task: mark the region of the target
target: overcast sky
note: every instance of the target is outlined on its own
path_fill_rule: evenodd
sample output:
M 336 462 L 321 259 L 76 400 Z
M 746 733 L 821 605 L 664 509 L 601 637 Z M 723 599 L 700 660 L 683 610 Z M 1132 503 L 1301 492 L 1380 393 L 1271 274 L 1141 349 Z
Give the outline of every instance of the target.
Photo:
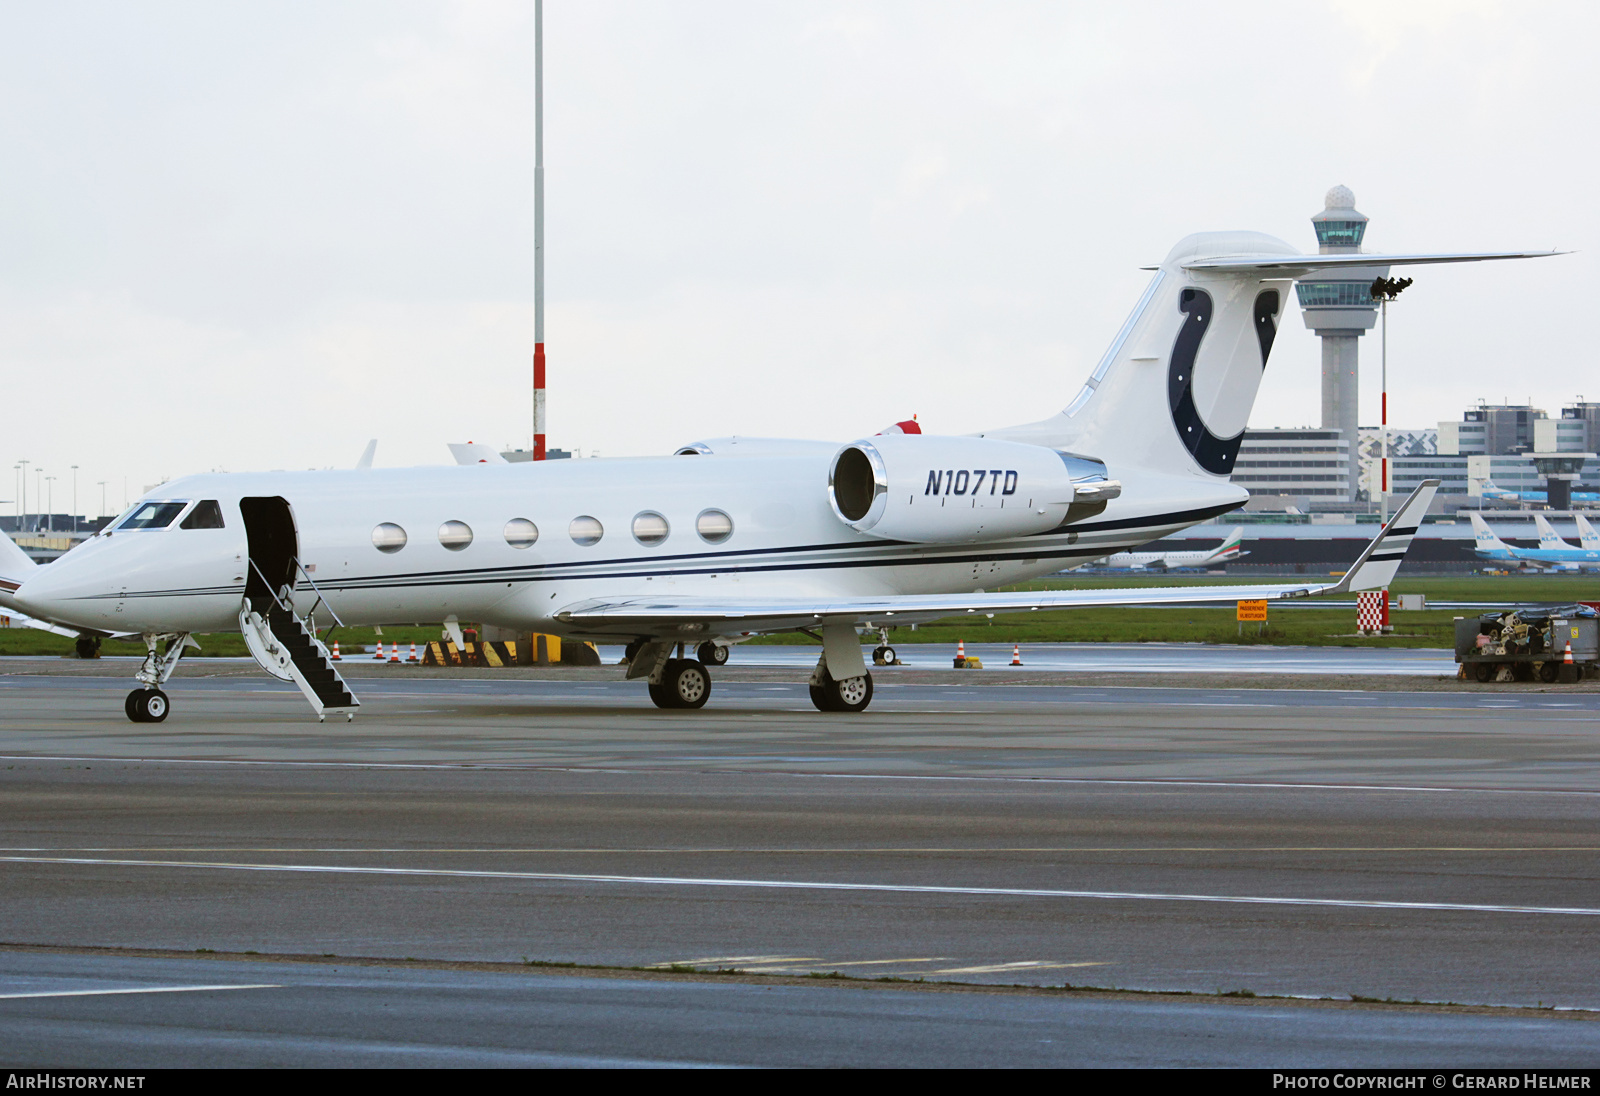
M 550 444 L 611 456 L 665 452 L 700 437 L 740 433 L 849 440 L 916 412 L 928 431 L 956 433 L 1039 418 L 1066 405 L 1171 244 L 1194 230 L 1254 228 L 1313 251 L 1309 221 L 1330 185 L 1348 184 L 1371 219 L 1369 249 L 1572 248 L 1579 254 L 1519 263 L 1424 269 L 1392 313 L 1392 421 L 1427 426 L 1479 400 L 1531 400 L 1553 413 L 1579 393 L 1600 400 L 1590 324 L 1596 321 L 1596 5 L 1579 3 L 1041 3 L 613 2 L 549 0 L 545 10 Z M 97 513 L 102 479 L 112 509 L 159 479 L 195 471 L 350 466 L 374 436 L 380 465 L 448 462 L 447 440 L 527 445 L 531 433 L 533 74 L 532 2 L 197 3 L 0 0 L 0 373 L 6 382 L 0 458 L 32 460 L 55 476 L 55 510 L 69 509 L 71 464 L 79 464 L 80 510 Z M 1319 345 L 1291 308 L 1251 421 L 1256 427 L 1318 423 Z M 1363 339 L 1363 422 L 1377 421 L 1377 338 Z

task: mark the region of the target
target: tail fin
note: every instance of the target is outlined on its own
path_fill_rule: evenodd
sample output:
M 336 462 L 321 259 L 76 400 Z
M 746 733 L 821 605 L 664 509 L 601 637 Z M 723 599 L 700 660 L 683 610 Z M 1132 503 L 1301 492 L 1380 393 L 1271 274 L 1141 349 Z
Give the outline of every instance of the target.
M 1206 562 L 1224 561 L 1234 559 L 1245 554 L 1242 550 L 1243 527 L 1234 527 L 1225 538 L 1220 546 L 1207 558 Z
M 1083 387 L 1060 414 L 1041 421 L 983 435 L 1073 450 L 1112 464 L 1227 479 L 1231 473 L 1292 285 L 1299 278 L 1336 265 L 1370 278 L 1371 270 L 1397 265 L 1534 257 L 1543 252 L 1305 255 L 1270 235 L 1243 231 L 1194 234 L 1181 241 L 1170 252 Z
M 1471 511 L 1470 516 L 1471 523 L 1474 529 L 1476 548 L 1480 551 L 1498 551 L 1511 553 L 1510 547 L 1501 540 L 1486 523 L 1479 513 Z
M 1539 535 L 1539 545 L 1541 549 L 1554 550 L 1575 550 L 1573 546 L 1561 538 L 1543 515 L 1535 512 L 1533 516 Z
M 1394 578 L 1427 511 L 1441 483 L 1439 479 L 1428 479 L 1421 482 L 1375 539 L 1367 547 L 1339 584 L 1327 592 L 1366 591 L 1386 588 Z
M 37 564 L 4 533 L 0 531 L 0 605 L 9 608 L 16 607 L 9 597 L 36 568 Z
M 1578 527 L 1581 547 L 1586 550 L 1600 551 L 1600 535 L 1583 515 L 1574 515 Z
M 1130 465 L 1227 479 L 1233 467 L 1294 277 L 1260 270 L 1192 270 L 1192 262 L 1225 256 L 1275 258 L 1299 254 L 1285 242 L 1256 232 L 1199 233 L 1182 240 L 1168 255 L 1081 390 L 1062 413 L 1041 422 L 985 435 L 1074 449 L 1117 465 Z

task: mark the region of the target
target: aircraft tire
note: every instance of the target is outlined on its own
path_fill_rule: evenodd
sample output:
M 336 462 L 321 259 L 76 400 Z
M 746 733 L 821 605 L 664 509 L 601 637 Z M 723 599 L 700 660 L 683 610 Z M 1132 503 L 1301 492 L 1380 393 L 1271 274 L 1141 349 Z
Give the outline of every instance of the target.
M 708 641 L 699 645 L 696 650 L 696 656 L 698 661 L 707 666 L 723 666 L 729 661 L 730 648 Z
M 663 685 L 673 708 L 696 709 L 703 707 L 708 699 L 711 691 L 711 677 L 705 666 L 699 660 L 675 659 L 668 662 L 663 673 Z
M 170 705 L 167 695 L 159 689 L 140 689 L 130 693 L 125 705 L 130 717 L 134 722 L 147 723 L 156 723 L 163 722 L 169 713 Z
M 667 709 L 673 708 L 672 698 L 664 684 L 648 683 L 647 686 L 649 695 L 652 701 L 658 708 Z
M 821 711 L 846 713 L 864 711 L 870 703 L 873 695 L 873 683 L 871 674 L 867 673 L 861 678 L 851 678 L 841 682 L 827 677 L 822 685 L 811 685 L 811 694 L 814 705 Z

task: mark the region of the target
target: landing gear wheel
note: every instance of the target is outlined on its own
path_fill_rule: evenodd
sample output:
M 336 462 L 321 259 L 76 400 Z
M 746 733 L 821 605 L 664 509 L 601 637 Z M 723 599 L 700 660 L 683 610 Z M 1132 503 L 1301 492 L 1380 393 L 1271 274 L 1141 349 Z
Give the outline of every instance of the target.
M 828 676 L 822 685 L 811 685 L 810 690 L 813 703 L 819 710 L 826 712 L 861 712 L 870 704 L 873 694 L 873 683 L 871 673 L 860 676 L 837 681 Z
M 1474 665 L 1474 675 L 1477 681 L 1481 683 L 1486 683 L 1491 681 L 1495 675 L 1497 668 L 1496 664 L 1485 662 L 1481 662 Z
M 75 653 L 79 659 L 94 659 L 100 657 L 101 638 L 94 636 L 79 636 L 75 642 Z
M 697 660 L 675 659 L 668 661 L 664 669 L 661 688 L 666 695 L 670 707 L 682 709 L 697 709 L 704 706 L 711 692 L 711 677 L 705 666 Z
M 170 705 L 166 694 L 158 689 L 138 689 L 130 693 L 125 700 L 125 711 L 132 722 L 144 723 L 158 723 L 164 721 L 168 714 Z
M 675 707 L 666 689 L 664 684 L 647 683 L 647 687 L 650 698 L 657 707 L 665 709 Z
M 894 665 L 897 660 L 897 655 L 894 648 L 885 645 L 875 648 L 872 653 L 874 665 Z
M 710 666 L 723 666 L 729 661 L 730 648 L 708 641 L 699 645 L 696 650 L 696 657 L 702 664 Z

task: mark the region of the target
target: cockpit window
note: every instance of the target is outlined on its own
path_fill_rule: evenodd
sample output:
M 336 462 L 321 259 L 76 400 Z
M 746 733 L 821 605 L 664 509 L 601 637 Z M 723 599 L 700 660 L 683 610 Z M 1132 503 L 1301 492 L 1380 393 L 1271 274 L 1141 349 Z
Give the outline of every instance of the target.
M 180 524 L 180 529 L 219 529 L 225 526 L 219 503 L 215 500 L 203 500 L 196 505 Z
M 138 504 L 130 515 L 117 526 L 117 530 L 152 530 L 163 529 L 170 525 L 187 504 L 187 501 L 155 501 Z

